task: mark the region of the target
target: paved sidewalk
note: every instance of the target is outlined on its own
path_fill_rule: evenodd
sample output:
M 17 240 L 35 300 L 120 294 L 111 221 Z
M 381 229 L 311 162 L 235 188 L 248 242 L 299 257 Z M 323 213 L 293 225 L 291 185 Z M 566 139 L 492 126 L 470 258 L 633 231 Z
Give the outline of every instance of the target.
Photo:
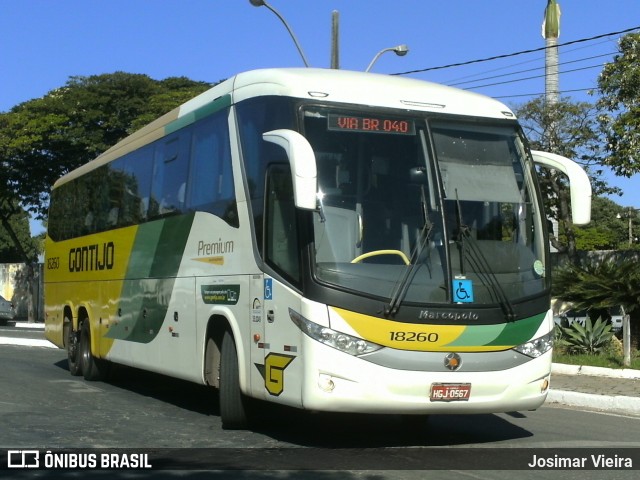
M 555 403 L 627 415 L 640 415 L 640 371 L 629 369 L 615 369 L 557 364 L 553 364 L 551 379 L 551 389 L 547 398 L 547 403 Z

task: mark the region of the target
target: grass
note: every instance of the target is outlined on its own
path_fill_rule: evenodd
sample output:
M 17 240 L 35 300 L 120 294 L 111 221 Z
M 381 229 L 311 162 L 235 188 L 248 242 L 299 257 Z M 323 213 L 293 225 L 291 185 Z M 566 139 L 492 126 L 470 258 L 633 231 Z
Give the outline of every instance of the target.
M 620 347 L 612 342 L 612 345 L 603 352 L 598 354 L 570 354 L 565 352 L 563 348 L 558 346 L 554 347 L 553 356 L 553 362 L 574 365 L 582 365 L 609 368 L 617 369 L 628 368 L 640 370 L 640 351 L 632 352 L 631 359 L 631 363 L 629 367 L 625 367 L 623 363 L 623 356 Z
M 570 350 L 571 346 L 567 344 L 565 334 L 561 328 L 556 327 L 556 335 L 553 352 L 553 362 L 557 363 L 618 369 L 626 368 L 640 370 L 640 350 L 636 350 L 632 348 L 630 365 L 625 368 L 624 364 L 623 345 L 621 340 L 613 334 L 598 353 L 593 354 L 585 353 L 576 353 Z M 584 340 L 594 339 L 585 335 Z
M 609 353 L 605 353 L 596 355 L 580 354 L 578 355 L 559 352 L 553 352 L 553 362 L 574 365 L 582 365 L 609 368 L 617 369 L 628 368 L 640 370 L 640 358 L 636 356 L 631 358 L 631 365 L 628 367 L 624 367 L 623 363 L 623 359 L 621 356 Z

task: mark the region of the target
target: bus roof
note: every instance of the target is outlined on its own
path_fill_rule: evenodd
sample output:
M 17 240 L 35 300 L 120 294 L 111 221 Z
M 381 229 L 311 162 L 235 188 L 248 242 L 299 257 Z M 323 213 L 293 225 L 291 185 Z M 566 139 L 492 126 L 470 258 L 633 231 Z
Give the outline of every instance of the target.
M 259 96 L 272 95 L 321 100 L 325 102 L 372 106 L 416 111 L 433 112 L 501 119 L 515 119 L 515 115 L 503 103 L 486 96 L 430 82 L 398 76 L 330 69 L 300 68 L 254 70 L 238 74 L 188 101 L 122 140 L 95 159 L 62 177 L 55 183 L 54 188 L 93 169 L 112 161 L 194 121 L 210 111 L 214 111 L 222 106 Z
M 404 77 L 342 70 L 326 69 L 296 68 L 298 69 L 271 69 L 250 71 L 237 75 L 234 82 L 234 103 L 250 97 L 267 94 L 277 94 L 300 98 L 323 98 L 330 102 L 355 104 L 423 111 L 433 111 L 464 115 L 500 118 L 508 117 L 514 118 L 513 114 L 503 103 L 482 95 L 430 82 Z

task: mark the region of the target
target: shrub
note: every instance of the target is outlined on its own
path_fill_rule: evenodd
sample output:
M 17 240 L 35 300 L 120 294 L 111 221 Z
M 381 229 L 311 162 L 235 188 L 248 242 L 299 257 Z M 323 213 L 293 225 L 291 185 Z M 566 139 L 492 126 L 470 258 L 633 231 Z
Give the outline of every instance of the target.
M 584 327 L 575 321 L 570 327 L 566 328 L 561 327 L 562 335 L 559 341 L 561 345 L 565 346 L 568 353 L 578 354 L 583 353 L 594 355 L 599 353 L 609 346 L 613 335 L 611 325 L 600 317 L 594 322 L 587 316 Z

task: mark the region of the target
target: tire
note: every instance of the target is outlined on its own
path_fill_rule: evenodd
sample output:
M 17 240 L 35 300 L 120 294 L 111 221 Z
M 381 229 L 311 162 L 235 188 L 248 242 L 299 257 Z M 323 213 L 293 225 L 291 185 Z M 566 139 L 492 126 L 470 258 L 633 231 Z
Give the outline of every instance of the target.
M 232 334 L 227 330 L 224 334 L 221 348 L 219 398 L 222 428 L 227 430 L 238 429 L 246 429 L 249 424 L 249 420 L 246 406 L 247 400 L 241 392 L 239 378 L 239 369 L 237 355 L 237 351 Z
M 85 319 L 82 323 L 80 330 L 79 353 L 79 360 L 80 368 L 85 379 L 85 380 L 90 381 L 102 380 L 106 378 L 108 367 L 109 365 L 107 361 L 94 357 L 91 351 L 91 333 L 88 319 Z
M 80 364 L 79 344 L 80 336 L 78 331 L 74 331 L 72 321 L 65 317 L 63 323 L 66 337 L 65 339 L 67 354 L 68 366 L 71 376 L 78 376 L 82 375 L 82 372 Z

